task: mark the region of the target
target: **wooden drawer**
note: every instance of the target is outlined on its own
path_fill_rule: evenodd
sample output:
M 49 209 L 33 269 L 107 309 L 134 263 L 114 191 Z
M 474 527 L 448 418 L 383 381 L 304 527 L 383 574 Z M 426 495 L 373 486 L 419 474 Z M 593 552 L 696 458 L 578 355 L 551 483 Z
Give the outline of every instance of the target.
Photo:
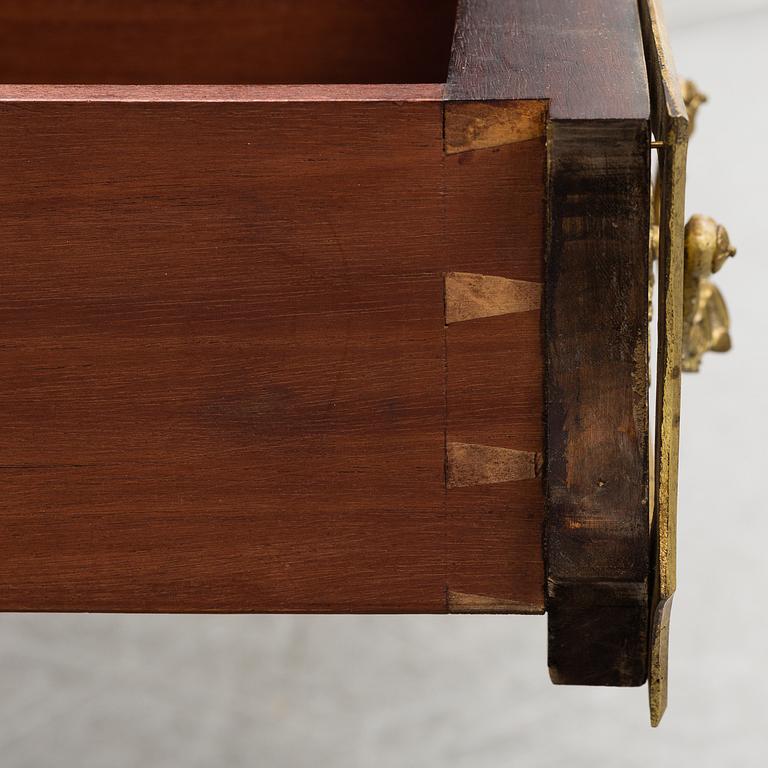
M 500 0 L 374 0 L 218 0 L 212 1 L 0 0 L 0 173 L 0 241 L 4 265 L 0 295 L 0 394 L 4 403 L 0 511 L 0 609 L 19 611 L 549 612 L 551 673 L 555 682 L 636 685 L 647 679 L 650 584 L 648 366 L 648 239 L 651 205 L 651 101 L 641 20 L 635 0 L 508 2 Z

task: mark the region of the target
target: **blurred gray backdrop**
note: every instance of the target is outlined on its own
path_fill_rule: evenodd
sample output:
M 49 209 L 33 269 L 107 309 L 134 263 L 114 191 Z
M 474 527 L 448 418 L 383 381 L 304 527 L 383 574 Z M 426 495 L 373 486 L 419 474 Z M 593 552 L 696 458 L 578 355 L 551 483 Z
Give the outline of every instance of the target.
M 235 617 L 0 615 L 0 764 L 1 768 L 271 767 L 398 768 L 583 767 L 757 768 L 768 764 L 768 732 L 765 596 L 768 591 L 764 537 L 768 535 L 762 480 L 768 446 L 766 414 L 768 311 L 768 246 L 766 100 L 762 93 L 768 71 L 768 0 L 666 0 L 678 68 L 711 96 L 701 111 L 689 161 L 689 212 L 705 212 L 726 222 L 740 251 L 718 279 L 731 309 L 735 347 L 731 355 L 707 357 L 700 376 L 685 378 L 679 537 L 679 586 L 673 613 L 670 708 L 660 730 L 649 729 L 645 689 L 555 688 L 546 677 L 546 617 L 313 617 L 291 616 Z

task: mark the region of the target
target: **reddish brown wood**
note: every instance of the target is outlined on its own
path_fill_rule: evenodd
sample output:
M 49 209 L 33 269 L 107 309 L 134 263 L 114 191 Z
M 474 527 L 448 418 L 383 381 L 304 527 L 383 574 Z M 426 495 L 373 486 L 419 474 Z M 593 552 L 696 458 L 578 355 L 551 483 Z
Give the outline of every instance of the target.
M 447 440 L 534 451 L 543 450 L 543 385 L 540 310 L 456 322 L 447 327 Z M 459 225 L 447 245 L 455 269 L 539 283 L 543 281 L 544 220 L 545 148 L 544 137 L 491 149 L 469 151 L 448 156 L 451 187 L 447 217 Z M 499 610 L 543 610 L 544 582 L 541 527 L 544 504 L 541 479 L 454 489 L 448 490 L 448 512 L 451 565 L 448 583 L 451 592 L 494 598 Z
M 541 452 L 543 443 L 542 360 L 536 341 L 540 333 L 540 312 L 533 312 L 469 321 L 449 326 L 447 330 L 448 390 L 448 440 Z M 451 564 L 448 583 L 451 591 L 496 598 L 505 610 L 518 603 L 517 610 L 543 611 L 544 581 L 541 534 L 544 503 L 541 478 L 472 487 L 450 488 L 448 492 L 448 512 Z
M 541 610 L 543 593 L 537 559 L 541 501 L 536 485 L 472 490 L 448 509 L 445 484 L 446 386 L 451 413 L 468 406 L 478 417 L 462 416 L 467 434 L 484 434 L 496 417 L 518 414 L 506 427 L 509 442 L 540 447 L 541 392 L 530 383 L 540 365 L 540 332 L 534 312 L 513 329 L 514 345 L 485 346 L 486 364 L 506 369 L 498 385 L 474 392 L 458 336 L 446 347 L 443 274 L 459 268 L 528 277 L 541 275 L 540 218 L 545 158 L 541 141 L 449 159 L 443 154 L 442 105 L 430 86 L 391 101 L 351 100 L 348 89 L 318 102 L 260 101 L 213 88 L 198 102 L 152 103 L 153 88 L 116 103 L 101 88 L 73 103 L 34 99 L 0 104 L 0 140 L 14 151 L 3 152 L 0 233 L 6 266 L 0 298 L 0 394 L 6 404 L 0 459 L 0 608 L 7 610 L 231 611 L 446 611 L 450 584 L 511 601 L 518 610 Z M 513 400 L 496 396 L 519 375 L 528 383 Z M 455 547 L 463 527 L 473 528 L 465 546 Z M 359 98 L 371 99 L 377 89 L 364 88 Z
M 225 84 L 179 85 L 92 85 L 0 84 L 0 101 L 19 102 L 95 102 L 146 103 L 150 104 L 188 102 L 194 103 L 311 102 L 400 102 L 437 101 L 443 99 L 444 85 L 436 83 L 354 84 L 267 84 L 229 85 Z
M 249 0 L 129 0 L 0 0 L 0 77 L 7 83 L 131 84 L 248 83 L 353 83 L 444 82 L 451 48 L 456 0 Z

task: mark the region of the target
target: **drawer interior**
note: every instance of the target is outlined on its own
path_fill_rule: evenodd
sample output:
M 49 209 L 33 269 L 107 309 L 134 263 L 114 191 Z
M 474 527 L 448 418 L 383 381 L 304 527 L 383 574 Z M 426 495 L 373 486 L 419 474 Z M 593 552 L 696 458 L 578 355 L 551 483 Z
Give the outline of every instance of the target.
M 456 0 L 197 0 L 0 0 L 0 82 L 22 84 L 285 84 L 324 83 L 420 83 L 445 82 L 456 14 Z

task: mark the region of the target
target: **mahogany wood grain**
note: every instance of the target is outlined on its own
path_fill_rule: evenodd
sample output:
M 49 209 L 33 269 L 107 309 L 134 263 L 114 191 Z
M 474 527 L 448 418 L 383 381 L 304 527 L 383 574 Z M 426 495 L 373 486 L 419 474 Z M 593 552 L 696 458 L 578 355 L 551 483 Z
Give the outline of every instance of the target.
M 444 155 L 441 90 L 426 86 L 370 101 L 377 87 L 326 92 L 323 101 L 283 101 L 285 90 L 259 101 L 211 88 L 200 101 L 152 102 L 152 88 L 116 102 L 100 88 L 77 90 L 78 101 L 55 101 L 49 88 L 0 104 L 0 141 L 15 150 L 1 156 L 0 229 L 4 259 L 0 302 L 0 393 L 6 405 L 0 453 L 0 610 L 201 611 L 443 611 L 465 607 L 448 596 L 451 588 L 487 596 L 486 611 L 503 599 L 509 610 L 543 610 L 540 540 L 542 501 L 539 481 L 446 491 L 445 449 L 449 419 L 467 437 L 489 435 L 498 416 L 506 443 L 541 451 L 541 330 L 536 313 L 483 322 L 485 343 L 478 353 L 471 328 L 445 337 L 444 276 L 459 269 L 541 280 L 545 153 L 542 140 L 460 156 Z M 470 367 L 479 361 L 498 384 L 479 383 Z
M 0 0 L 0 77 L 5 83 L 122 84 L 355 83 L 444 82 L 451 48 L 456 0 L 207 0 L 125 0 Z
M 447 440 L 456 442 L 494 446 L 535 452 L 543 450 L 543 380 L 541 338 L 540 309 L 451 323 L 446 329 L 447 383 Z M 447 218 L 458 225 L 447 245 L 455 269 L 526 281 L 539 286 L 543 282 L 545 158 L 546 149 L 543 137 L 491 149 L 480 149 L 447 156 L 450 182 Z M 538 479 L 448 490 L 447 498 L 451 560 L 449 592 L 474 596 L 467 609 L 478 605 L 477 597 L 495 598 L 496 610 L 543 610 L 544 581 L 541 532 L 544 504 L 542 482 Z

